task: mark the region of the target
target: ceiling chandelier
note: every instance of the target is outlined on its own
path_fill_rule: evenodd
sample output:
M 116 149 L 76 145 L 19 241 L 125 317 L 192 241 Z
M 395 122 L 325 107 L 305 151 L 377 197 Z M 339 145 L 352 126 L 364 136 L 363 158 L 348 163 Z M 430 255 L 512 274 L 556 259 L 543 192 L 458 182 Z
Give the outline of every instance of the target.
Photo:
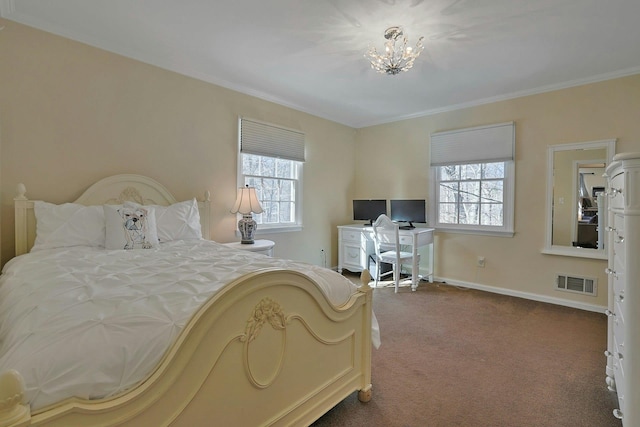
M 415 60 L 420 54 L 424 48 L 423 43 L 424 37 L 420 37 L 414 48 L 407 46 L 408 40 L 401 27 L 396 26 L 388 28 L 383 35 L 387 40 L 384 54 L 378 54 L 376 47 L 370 47 L 364 56 L 370 61 L 372 69 L 383 74 L 395 75 L 403 71 L 407 71 L 412 67 Z

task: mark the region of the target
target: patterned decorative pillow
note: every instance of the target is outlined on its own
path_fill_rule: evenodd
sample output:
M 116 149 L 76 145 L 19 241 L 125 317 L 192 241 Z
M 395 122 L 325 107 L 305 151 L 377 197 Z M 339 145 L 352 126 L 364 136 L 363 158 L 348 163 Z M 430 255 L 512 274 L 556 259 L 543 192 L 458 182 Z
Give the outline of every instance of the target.
M 157 246 L 159 242 L 158 240 L 155 213 L 153 207 L 145 206 L 126 206 L 104 205 L 103 207 L 106 224 L 106 232 L 105 245 L 106 249 L 150 249 Z
M 161 243 L 176 240 L 198 240 L 202 239 L 202 235 L 198 204 L 196 198 L 189 200 L 175 203 L 169 206 L 153 205 L 140 205 L 136 203 L 127 201 L 123 206 L 134 207 L 151 207 L 155 210 L 158 238 Z

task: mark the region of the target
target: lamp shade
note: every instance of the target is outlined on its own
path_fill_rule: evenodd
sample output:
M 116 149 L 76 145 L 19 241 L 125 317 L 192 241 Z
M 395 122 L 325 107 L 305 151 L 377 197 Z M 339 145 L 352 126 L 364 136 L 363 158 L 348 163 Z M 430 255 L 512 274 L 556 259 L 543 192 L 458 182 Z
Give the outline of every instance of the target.
M 239 213 L 243 215 L 248 215 L 252 213 L 262 213 L 263 210 L 258 200 L 255 188 L 247 186 L 238 188 L 237 193 L 237 197 L 234 205 L 230 213 Z

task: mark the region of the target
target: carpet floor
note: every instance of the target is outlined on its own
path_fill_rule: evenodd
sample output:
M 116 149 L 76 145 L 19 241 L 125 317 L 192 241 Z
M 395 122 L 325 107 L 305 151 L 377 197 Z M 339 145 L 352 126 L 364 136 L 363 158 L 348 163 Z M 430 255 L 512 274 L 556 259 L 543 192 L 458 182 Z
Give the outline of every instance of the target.
M 489 427 L 621 427 L 621 422 L 613 417 L 612 412 L 617 406 L 615 393 L 608 390 L 605 383 L 607 328 L 606 315 L 518 298 L 441 284 L 422 282 L 415 293 L 403 286 L 396 295 L 391 286 L 374 289 L 374 311 L 380 324 L 382 345 L 372 353 L 373 399 L 367 403 L 360 403 L 355 392 L 314 423 L 314 427 L 339 426 L 432 427 Z M 351 279 L 357 283 L 355 274 Z

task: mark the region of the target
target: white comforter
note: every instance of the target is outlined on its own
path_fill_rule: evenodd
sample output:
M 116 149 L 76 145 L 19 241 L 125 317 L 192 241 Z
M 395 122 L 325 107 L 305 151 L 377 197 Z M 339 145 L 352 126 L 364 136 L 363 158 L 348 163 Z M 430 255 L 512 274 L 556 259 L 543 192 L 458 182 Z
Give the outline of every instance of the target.
M 345 303 L 356 287 L 351 282 L 329 270 L 307 264 L 272 258 L 246 251 L 234 250 L 214 242 L 202 240 L 168 242 L 153 250 L 114 251 L 85 247 L 45 250 L 18 257 L 7 263 L 0 278 L 0 372 L 14 368 L 23 375 L 27 389 L 27 398 L 33 411 L 71 396 L 90 399 L 110 396 L 140 382 L 156 365 L 198 307 L 224 285 L 246 273 L 262 268 L 278 267 L 302 271 L 320 284 L 331 302 L 337 305 Z

